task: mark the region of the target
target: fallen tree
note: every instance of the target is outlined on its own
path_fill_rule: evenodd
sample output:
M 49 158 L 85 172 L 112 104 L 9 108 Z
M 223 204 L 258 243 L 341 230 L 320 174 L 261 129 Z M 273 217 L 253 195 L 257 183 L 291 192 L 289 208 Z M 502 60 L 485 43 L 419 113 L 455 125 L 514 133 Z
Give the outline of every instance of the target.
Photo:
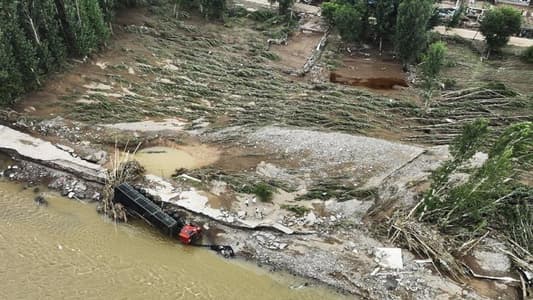
M 470 274 L 459 258 L 469 253 L 485 236 L 491 235 L 507 243 L 510 250 L 501 250 L 511 257 L 524 282 L 528 281 L 524 274 L 533 271 L 532 257 L 533 241 L 533 189 L 523 178 L 532 172 L 533 156 L 533 122 L 516 123 L 510 126 L 490 146 L 486 145 L 489 133 L 487 120 L 479 119 L 465 126 L 461 134 L 455 138 L 450 147 L 451 159 L 445 162 L 430 175 L 431 186 L 422 196 L 422 200 L 409 210 L 397 211 L 391 220 L 389 231 L 391 240 L 405 246 L 423 256 L 431 258 L 436 268 L 456 280 L 461 281 Z M 474 154 L 484 148 L 488 151 L 488 159 L 480 166 L 472 166 L 470 161 Z M 465 175 L 457 179 L 459 173 Z M 446 238 L 439 237 L 442 233 Z

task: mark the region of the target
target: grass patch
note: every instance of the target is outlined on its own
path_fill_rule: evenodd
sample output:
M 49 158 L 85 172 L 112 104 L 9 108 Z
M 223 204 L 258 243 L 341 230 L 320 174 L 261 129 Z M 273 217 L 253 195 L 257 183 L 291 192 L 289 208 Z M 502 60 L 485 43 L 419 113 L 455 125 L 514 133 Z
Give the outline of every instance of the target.
M 285 205 L 281 205 L 281 208 L 292 212 L 296 214 L 298 217 L 302 217 L 303 216 L 310 211 L 310 209 L 306 207 L 299 205 L 291 205 L 283 204 Z

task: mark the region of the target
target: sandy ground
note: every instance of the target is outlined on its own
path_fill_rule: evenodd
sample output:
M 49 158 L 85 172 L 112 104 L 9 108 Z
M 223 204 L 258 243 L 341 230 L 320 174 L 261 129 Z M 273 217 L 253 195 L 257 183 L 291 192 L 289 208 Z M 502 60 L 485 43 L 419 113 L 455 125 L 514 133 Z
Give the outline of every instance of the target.
M 448 30 L 443 26 L 438 26 L 433 29 L 438 33 L 451 36 L 458 35 L 464 38 L 471 39 L 480 40 L 484 40 L 484 36 L 477 31 L 467 29 L 457 28 L 452 28 Z M 507 44 L 519 47 L 528 47 L 533 46 L 533 39 L 522 38 L 516 37 L 510 37 L 509 43 Z

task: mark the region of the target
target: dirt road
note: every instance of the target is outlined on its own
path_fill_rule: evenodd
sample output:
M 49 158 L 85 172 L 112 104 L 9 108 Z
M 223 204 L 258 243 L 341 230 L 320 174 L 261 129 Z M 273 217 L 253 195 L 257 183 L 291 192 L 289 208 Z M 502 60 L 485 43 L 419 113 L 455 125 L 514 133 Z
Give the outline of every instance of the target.
M 445 35 L 453 36 L 454 35 L 458 35 L 464 38 L 471 39 L 480 40 L 484 40 L 484 36 L 480 32 L 472 30 L 459 28 L 453 28 L 446 30 L 445 26 L 438 26 L 433 30 L 439 33 Z M 513 46 L 522 47 L 528 47 L 533 46 L 533 39 L 522 38 L 516 37 L 511 37 L 508 44 Z

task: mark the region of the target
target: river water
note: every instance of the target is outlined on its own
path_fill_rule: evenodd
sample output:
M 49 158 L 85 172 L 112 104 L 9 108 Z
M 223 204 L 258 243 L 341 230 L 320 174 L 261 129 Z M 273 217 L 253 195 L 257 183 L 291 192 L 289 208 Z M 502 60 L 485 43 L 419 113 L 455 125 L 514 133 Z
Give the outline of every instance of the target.
M 182 246 L 173 241 L 164 238 L 152 229 L 141 224 L 114 224 L 96 213 L 93 205 L 63 198 L 52 192 L 44 192 L 49 202 L 48 207 L 38 206 L 32 201 L 35 195 L 31 189 L 23 190 L 21 185 L 0 181 L 0 299 L 242 299 L 346 299 L 325 288 L 312 287 L 297 289 L 288 288 L 304 283 L 304 279 L 282 274 L 273 274 L 248 263 L 238 260 L 226 260 L 207 250 Z

